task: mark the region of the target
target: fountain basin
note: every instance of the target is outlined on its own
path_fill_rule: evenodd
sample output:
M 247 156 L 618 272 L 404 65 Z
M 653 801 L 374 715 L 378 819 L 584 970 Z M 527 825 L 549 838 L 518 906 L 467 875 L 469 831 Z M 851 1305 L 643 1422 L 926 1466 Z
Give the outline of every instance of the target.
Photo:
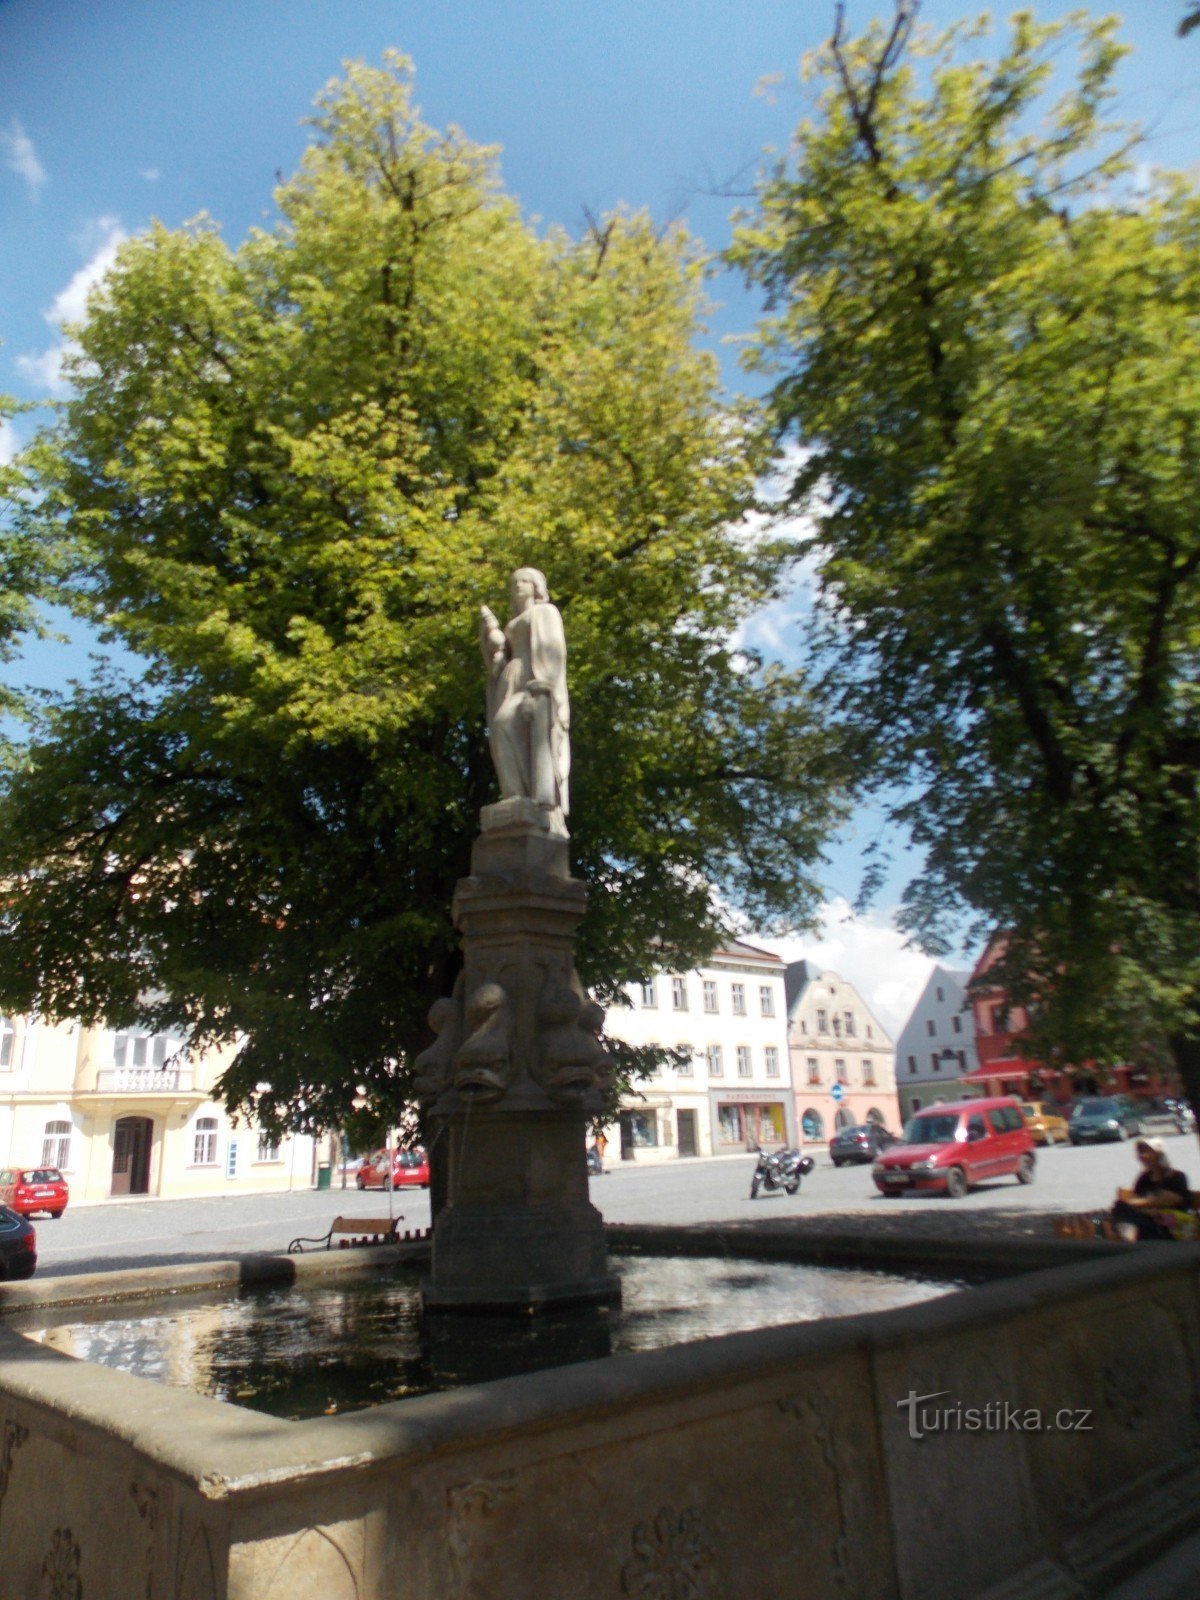
M 1056 1241 L 995 1251 L 923 1241 L 916 1259 L 897 1241 L 871 1247 L 903 1264 L 973 1271 L 984 1257 L 1020 1275 L 905 1309 L 750 1331 L 302 1422 L 282 1421 L 65 1357 L 0 1329 L 0 1569 L 13 1596 L 79 1594 L 98 1600 L 512 1600 L 638 1596 L 651 1600 L 757 1597 L 779 1585 L 817 1597 L 929 1597 L 1089 1594 L 1200 1520 L 1200 1246 L 1078 1247 Z M 5 1286 L 5 1309 L 209 1285 L 371 1270 L 397 1250 L 234 1262 Z M 1090 1410 L 1090 1431 L 936 1432 L 914 1440 L 899 1402 L 909 1393 L 945 1392 L 965 1407 L 1010 1401 L 1026 1411 Z M 837 1257 L 838 1241 L 766 1227 L 612 1230 L 625 1244 L 713 1254 Z M 862 1238 L 845 1238 L 840 1258 L 862 1258 Z

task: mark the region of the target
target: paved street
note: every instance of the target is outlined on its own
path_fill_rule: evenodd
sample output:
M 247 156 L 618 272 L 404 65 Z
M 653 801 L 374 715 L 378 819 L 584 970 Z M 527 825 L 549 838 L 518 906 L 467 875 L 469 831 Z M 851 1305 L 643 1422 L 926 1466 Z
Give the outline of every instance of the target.
M 956 1203 L 940 1197 L 877 1197 L 867 1166 L 835 1169 L 824 1154 L 797 1196 L 774 1195 L 748 1199 L 753 1156 L 674 1162 L 658 1166 L 611 1165 L 606 1175 L 591 1180 L 592 1199 L 608 1221 L 681 1223 L 792 1216 L 822 1227 L 851 1216 L 857 1226 L 915 1233 L 966 1229 L 1040 1232 L 1049 1226 L 1045 1213 L 1097 1209 L 1110 1203 L 1118 1185 L 1131 1183 L 1137 1171 L 1132 1145 L 1126 1143 L 1081 1148 L 1059 1147 L 1039 1152 L 1037 1182 L 1026 1188 L 1009 1179 L 991 1183 Z M 102 1270 L 133 1263 L 164 1264 L 284 1248 L 295 1235 L 323 1233 L 333 1215 L 386 1216 L 388 1195 L 351 1189 L 189 1200 L 129 1199 L 70 1209 L 60 1221 L 38 1218 L 39 1277 Z M 429 1201 L 423 1190 L 396 1193 L 394 1209 L 404 1216 L 403 1228 L 418 1230 L 429 1226 Z M 1200 1148 L 1190 1135 L 1167 1138 L 1168 1155 L 1200 1189 Z

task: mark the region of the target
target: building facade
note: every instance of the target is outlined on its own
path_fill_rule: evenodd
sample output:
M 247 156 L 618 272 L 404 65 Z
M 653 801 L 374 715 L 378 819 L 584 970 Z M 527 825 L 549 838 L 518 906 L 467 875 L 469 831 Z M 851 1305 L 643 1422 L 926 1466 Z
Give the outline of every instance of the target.
M 802 1144 L 823 1143 L 842 1128 L 875 1120 L 896 1132 L 899 1122 L 892 1041 L 853 986 L 834 971 L 821 970 L 810 961 L 797 961 L 786 966 L 788 1036 L 796 1120 Z
M 768 1148 L 794 1143 L 796 1136 L 788 1061 L 784 964 L 775 955 L 740 941 L 730 941 L 701 969 L 681 974 L 657 973 L 646 983 L 627 987 L 628 1007 L 611 1007 L 606 1015 L 607 1032 L 635 1046 L 658 1045 L 685 1052 L 683 1068 L 663 1068 L 623 1100 L 617 1122 L 606 1131 L 610 1142 L 627 1161 L 659 1161 L 689 1156 L 742 1153 L 760 1143 Z
M 314 1140 L 304 1134 L 276 1142 L 255 1129 L 233 1124 L 212 1090 L 228 1056 L 192 1053 L 181 1038 L 134 1029 L 121 1031 L 52 1024 L 23 1017 L 0 1017 L 0 1159 L 5 1167 L 57 1165 L 68 1178 L 72 1203 L 138 1195 L 194 1196 L 308 1187 L 314 1179 Z
M 960 1084 L 960 1080 L 978 1067 L 973 1009 L 967 991 L 970 974 L 936 965 L 896 1044 L 896 1084 L 902 1122 L 907 1120 L 914 1112 L 939 1100 L 968 1097 L 986 1092 L 972 1083 Z

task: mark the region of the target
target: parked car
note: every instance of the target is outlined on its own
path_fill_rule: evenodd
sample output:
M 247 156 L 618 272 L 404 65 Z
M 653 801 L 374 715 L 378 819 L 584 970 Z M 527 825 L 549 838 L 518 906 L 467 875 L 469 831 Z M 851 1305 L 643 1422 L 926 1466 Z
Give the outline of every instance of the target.
M 68 1184 L 59 1170 L 50 1166 L 36 1169 L 0 1169 L 0 1203 L 25 1216 L 40 1212 L 47 1213 L 54 1218 L 60 1218 L 67 1207 L 69 1195 Z
M 1069 1142 L 1069 1121 L 1046 1101 L 1022 1102 L 1021 1108 L 1036 1144 L 1040 1146 Z
M 1108 1097 L 1096 1096 L 1079 1100 L 1073 1109 L 1069 1123 L 1069 1137 L 1073 1145 L 1118 1140 L 1135 1137 L 1142 1132 L 1140 1116 L 1130 1102 L 1118 1096 Z
M 1034 1140 L 1017 1099 L 1008 1096 L 938 1104 L 921 1110 L 906 1124 L 901 1140 L 882 1153 L 872 1167 L 872 1177 L 881 1194 L 888 1196 L 909 1192 L 943 1191 L 952 1198 L 961 1198 L 974 1183 L 1011 1174 L 1023 1185 L 1033 1182 L 1035 1174 Z
M 844 1128 L 829 1140 L 829 1152 L 834 1165 L 838 1167 L 848 1163 L 864 1163 L 873 1161 L 880 1152 L 897 1142 L 898 1137 L 879 1124 L 872 1122 Z
M 36 1241 L 36 1230 L 27 1220 L 9 1207 L 0 1206 L 0 1277 L 8 1279 L 24 1279 L 32 1276 L 37 1266 Z
M 1188 1100 L 1170 1097 L 1148 1099 L 1138 1099 L 1136 1110 L 1144 1132 L 1153 1131 L 1186 1133 L 1195 1130 L 1195 1117 Z
M 390 1154 L 387 1150 L 377 1151 L 363 1162 L 356 1175 L 356 1186 L 361 1190 L 368 1188 L 390 1189 L 404 1187 L 428 1187 L 430 1182 L 429 1166 L 425 1151 L 419 1147 L 414 1149 L 395 1148 Z

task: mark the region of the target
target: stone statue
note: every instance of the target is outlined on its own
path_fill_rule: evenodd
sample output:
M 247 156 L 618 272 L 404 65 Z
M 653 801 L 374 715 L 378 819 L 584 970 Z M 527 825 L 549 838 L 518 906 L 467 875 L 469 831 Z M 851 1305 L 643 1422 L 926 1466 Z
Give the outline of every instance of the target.
M 569 705 L 566 683 L 566 644 L 561 614 L 549 599 L 545 576 L 534 568 L 520 568 L 510 578 L 510 619 L 503 631 L 489 607 L 481 606 L 480 644 L 488 674 L 487 699 L 490 747 L 503 799 L 526 798 L 558 818 L 569 813 L 568 777 L 570 768 Z

